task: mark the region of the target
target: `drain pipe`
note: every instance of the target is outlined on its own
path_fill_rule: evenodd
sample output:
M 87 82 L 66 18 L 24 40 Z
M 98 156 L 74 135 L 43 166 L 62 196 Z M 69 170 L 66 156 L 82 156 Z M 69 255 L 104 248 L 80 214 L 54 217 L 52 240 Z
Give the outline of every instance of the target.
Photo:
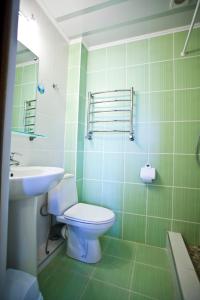
M 196 6 L 193 17 L 191 23 L 187 36 L 183 49 L 181 53 L 181 57 L 182 55 L 184 58 L 185 54 L 187 54 L 186 50 L 187 46 L 190 36 L 191 32 L 193 28 L 197 13 L 199 8 L 200 2 L 200 0 L 198 0 Z

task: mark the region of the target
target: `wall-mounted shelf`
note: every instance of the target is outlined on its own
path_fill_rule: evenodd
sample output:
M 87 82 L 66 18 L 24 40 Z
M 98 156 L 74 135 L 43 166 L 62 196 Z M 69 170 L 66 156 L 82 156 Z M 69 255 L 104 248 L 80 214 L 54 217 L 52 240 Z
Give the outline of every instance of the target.
M 47 138 L 47 136 L 39 134 L 33 133 L 23 132 L 25 131 L 13 130 L 12 128 L 12 134 L 18 135 L 26 137 L 28 137 L 30 141 L 34 140 L 36 138 Z
M 90 140 L 92 139 L 94 133 L 129 133 L 129 140 L 134 141 L 133 119 L 133 115 L 134 103 L 133 104 L 134 96 L 134 90 L 132 86 L 130 89 L 123 89 L 107 91 L 97 92 L 91 93 L 93 92 L 88 92 L 88 103 L 87 126 L 87 133 L 86 137 Z

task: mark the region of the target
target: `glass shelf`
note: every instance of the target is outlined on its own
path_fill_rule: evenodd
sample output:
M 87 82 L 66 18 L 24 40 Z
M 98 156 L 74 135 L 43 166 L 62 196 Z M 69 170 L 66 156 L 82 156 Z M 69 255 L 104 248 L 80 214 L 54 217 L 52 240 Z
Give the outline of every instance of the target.
M 47 136 L 45 135 L 33 133 L 23 132 L 25 131 L 13 130 L 12 128 L 12 134 L 19 135 L 26 137 L 29 137 L 30 140 L 32 140 L 36 138 L 47 138 Z

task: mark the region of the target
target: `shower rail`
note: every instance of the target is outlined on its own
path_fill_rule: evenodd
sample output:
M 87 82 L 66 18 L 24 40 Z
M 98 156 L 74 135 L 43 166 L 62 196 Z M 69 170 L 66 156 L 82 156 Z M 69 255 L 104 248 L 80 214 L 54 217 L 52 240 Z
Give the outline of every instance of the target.
M 131 89 L 124 89 L 110 90 L 98 92 L 91 93 L 90 91 L 88 94 L 88 101 L 87 124 L 87 133 L 86 138 L 92 141 L 93 133 L 102 133 L 100 132 L 108 133 L 112 133 L 110 132 L 117 133 L 117 132 L 124 133 L 129 133 L 129 140 L 134 141 L 133 117 L 134 97 L 135 93 L 133 87 L 129 88 Z M 129 122 L 129 130 L 117 129 L 93 129 L 93 126 L 96 122 L 96 124 L 101 123 L 125 123 Z M 124 112 L 128 113 L 129 111 L 129 117 L 125 119 L 119 119 L 119 115 L 118 117 L 114 116 L 113 117 L 112 119 L 108 119 L 94 120 L 95 115 L 98 114 L 98 115 L 102 113 L 112 113 L 113 115 L 116 113 L 124 113 Z M 115 104 L 119 102 L 124 102 L 129 103 L 129 107 L 127 108 L 122 109 L 109 107 L 110 108 L 103 108 L 102 111 L 99 107 L 97 108 L 96 109 L 96 105 L 100 104 L 104 104 L 113 103 Z M 95 102 L 95 96 L 103 94 L 115 93 L 119 93 L 120 92 L 127 92 L 130 94 L 123 98 L 124 99 L 120 99 L 119 95 L 113 96 L 114 99 L 110 100 L 110 99 L 106 100 L 106 99 L 102 100 L 100 97 L 100 101 L 97 98 Z

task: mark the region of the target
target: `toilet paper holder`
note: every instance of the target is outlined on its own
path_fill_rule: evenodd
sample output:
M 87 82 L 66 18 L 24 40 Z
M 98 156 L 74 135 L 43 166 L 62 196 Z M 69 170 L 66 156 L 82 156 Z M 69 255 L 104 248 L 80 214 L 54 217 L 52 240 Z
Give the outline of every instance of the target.
M 144 167 L 141 167 L 140 173 L 140 177 L 144 183 L 152 183 L 152 181 L 156 179 L 156 172 L 155 168 L 154 168 L 150 165 L 152 164 L 146 163 Z

